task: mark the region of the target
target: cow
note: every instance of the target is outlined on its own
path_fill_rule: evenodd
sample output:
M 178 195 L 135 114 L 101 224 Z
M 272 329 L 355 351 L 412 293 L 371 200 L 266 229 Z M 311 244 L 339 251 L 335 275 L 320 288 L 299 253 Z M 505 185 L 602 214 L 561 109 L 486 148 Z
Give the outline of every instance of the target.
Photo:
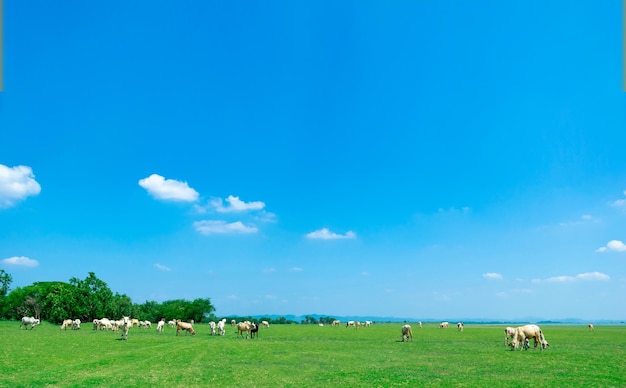
M 225 329 L 226 319 L 224 318 L 225 319 L 220 320 L 217 325 L 219 335 L 222 336 L 226 335 L 225 334 Z
M 439 328 L 448 328 L 449 324 L 449 322 L 442 322 L 441 324 L 440 322 Z
M 422 328 L 422 323 L 420 320 L 418 323 L 418 327 L 421 328 Z
M 156 332 L 163 332 L 163 330 L 165 326 L 165 319 L 161 319 L 157 324 Z
M 354 326 L 356 327 L 355 321 L 349 321 L 346 323 L 346 327 Z
M 74 321 L 70 319 L 67 319 L 63 321 L 60 328 L 62 330 L 66 330 L 67 328 L 72 326 Z
M 505 334 L 505 338 L 504 342 L 505 346 L 509 343 L 509 338 L 512 340 L 515 334 L 515 328 L 511 327 L 506 327 L 504 330 Z
M 513 340 L 508 344 L 511 346 L 511 350 L 515 350 L 521 343 L 523 349 L 529 349 L 528 340 L 533 339 L 534 341 L 534 349 L 536 350 L 538 344 L 541 344 L 540 351 L 546 348 L 550 345 L 545 339 L 544 335 L 539 326 L 533 324 L 521 326 L 516 328 Z
M 132 328 L 132 322 L 130 318 L 126 316 L 124 316 L 121 320 L 121 325 L 118 326 L 122 329 L 121 339 L 123 340 L 127 340 L 128 338 L 128 333 L 131 326 Z
M 260 326 L 260 325 L 255 323 L 251 323 L 251 327 L 250 331 L 251 339 L 252 339 L 256 336 L 258 339 L 258 334 Z
M 80 328 L 81 320 L 79 319 L 75 319 L 72 324 L 72 328 L 75 330 L 79 330 Z
M 590 323 L 589 325 L 588 323 L 588 328 L 590 331 L 594 331 L 595 330 L 594 325 Z
M 246 333 L 246 337 L 244 338 L 248 339 L 248 336 L 252 328 L 250 323 L 248 322 L 239 322 L 241 323 L 237 323 L 237 327 L 238 333 L 243 339 L 243 335 L 244 331 Z
M 411 342 L 413 338 L 412 330 L 411 326 L 408 324 L 404 324 L 401 329 L 402 335 L 402 342 L 408 341 L 410 338 Z
M 196 334 L 194 329 L 192 325 L 190 323 L 179 321 L 181 320 L 177 320 L 177 328 L 176 335 L 178 336 L 181 330 L 189 332 L 193 337 Z
M 269 328 L 269 322 L 264 320 L 261 323 L 261 325 L 267 328 Z
M 134 326 L 139 326 L 139 320 L 136 318 L 132 318 L 131 321 L 131 327 Z
M 32 330 L 33 329 L 35 325 L 39 325 L 40 324 L 40 320 L 33 317 L 23 317 L 21 321 L 20 328 L 24 327 L 24 329 L 27 329 L 27 326 L 30 325 L 30 329 Z
M 211 335 L 215 335 L 216 333 L 216 323 L 214 321 L 210 321 L 209 324 L 211 332 Z
M 332 324 L 330 325 L 333 326 L 339 326 L 341 322 L 339 321 L 341 320 L 333 320 Z
M 462 322 L 458 322 L 457 325 L 458 330 L 462 332 L 464 329 L 464 324 Z
M 173 328 L 176 327 L 176 322 L 175 320 L 171 320 L 166 323 Z

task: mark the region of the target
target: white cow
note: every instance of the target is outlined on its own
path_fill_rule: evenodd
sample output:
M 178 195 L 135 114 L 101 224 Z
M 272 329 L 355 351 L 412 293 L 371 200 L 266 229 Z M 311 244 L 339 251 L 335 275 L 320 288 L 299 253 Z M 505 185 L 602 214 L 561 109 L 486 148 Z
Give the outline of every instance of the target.
M 550 345 L 545 339 L 544 335 L 539 326 L 533 324 L 517 327 L 515 330 L 515 334 L 513 340 L 508 344 L 511 346 L 511 350 L 515 350 L 521 343 L 523 349 L 528 349 L 528 340 L 533 339 L 534 341 L 534 349 L 536 349 L 538 344 L 541 344 L 540 351 L 546 348 Z
M 440 322 L 439 328 L 448 328 L 449 324 L 449 322 L 442 322 L 441 324 Z
M 363 325 L 364 326 L 368 327 L 372 325 L 373 323 L 372 321 L 366 320 Z
M 132 328 L 132 322 L 130 318 L 126 316 L 125 316 L 121 319 L 122 323 L 120 326 L 122 330 L 122 332 L 121 336 L 122 340 L 127 340 L 128 338 L 128 333 L 131 326 Z
M 269 328 L 269 322 L 264 320 L 264 321 L 261 322 L 261 325 L 267 328 Z
M 174 320 L 169 320 L 167 323 L 168 325 L 172 327 L 176 327 L 176 321 Z
M 35 325 L 39 325 L 40 324 L 40 320 L 33 317 L 23 317 L 21 321 L 20 328 L 21 330 L 22 326 L 26 329 L 29 324 L 30 326 L 31 331 L 33 329 Z
M 341 320 L 335 320 L 333 321 L 331 326 L 339 326 L 341 322 L 339 321 Z
M 346 327 L 355 326 L 356 326 L 355 321 L 349 321 L 346 323 Z
M 509 338 L 512 340 L 515 334 L 515 328 L 511 327 L 506 327 L 504 330 L 505 334 L 505 338 L 504 342 L 505 346 L 509 343 Z
M 61 326 L 60 329 L 62 330 L 66 330 L 67 328 L 72 326 L 74 321 L 70 319 L 67 319 L 63 321 Z
M 588 327 L 590 331 L 594 331 L 595 330 L 594 325 L 590 323 L 589 325 L 588 323 Z
M 211 335 L 215 335 L 216 333 L 216 323 L 214 321 L 210 321 L 209 324 L 211 332 Z
M 80 328 L 81 320 L 79 319 L 75 319 L 72 324 L 72 328 L 75 330 L 79 330 Z
M 458 322 L 457 325 L 457 327 L 459 331 L 463 331 L 464 328 L 464 324 L 462 322 Z
M 420 320 L 418 323 L 418 327 L 421 328 L 422 328 L 422 323 Z
M 403 325 L 401 330 L 402 332 L 402 342 L 407 341 L 408 341 L 410 337 L 411 342 L 413 337 L 411 326 L 408 324 L 404 324 L 406 325 Z
M 217 325 L 218 329 L 218 332 L 220 336 L 224 336 L 225 334 L 225 328 L 226 320 L 225 318 L 221 320 L 220 320 Z
M 157 323 L 157 326 L 156 331 L 160 333 L 161 331 L 162 333 L 165 325 L 165 321 L 166 320 L 162 319 Z

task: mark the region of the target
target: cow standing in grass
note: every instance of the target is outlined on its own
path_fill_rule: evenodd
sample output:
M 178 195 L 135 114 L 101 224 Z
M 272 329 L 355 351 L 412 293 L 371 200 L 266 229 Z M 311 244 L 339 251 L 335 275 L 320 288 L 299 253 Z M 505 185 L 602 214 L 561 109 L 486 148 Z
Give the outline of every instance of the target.
M 132 323 L 130 318 L 125 316 L 121 319 L 122 323 L 119 327 L 122 329 L 121 339 L 123 340 L 127 340 L 128 338 L 128 334 L 129 330 L 132 325 Z

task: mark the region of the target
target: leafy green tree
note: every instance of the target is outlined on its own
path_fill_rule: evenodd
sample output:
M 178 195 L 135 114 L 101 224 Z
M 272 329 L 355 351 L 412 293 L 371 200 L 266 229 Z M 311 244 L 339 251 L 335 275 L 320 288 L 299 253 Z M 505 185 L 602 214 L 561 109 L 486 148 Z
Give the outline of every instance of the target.
M 6 302 L 6 297 L 8 293 L 9 287 L 12 282 L 12 278 L 10 274 L 6 272 L 2 269 L 0 269 L 0 317 L 6 316 L 5 310 Z
M 74 277 L 70 279 L 70 283 L 76 287 L 78 301 L 81 307 L 79 312 L 81 321 L 89 321 L 98 318 L 113 316 L 112 306 L 110 305 L 113 298 L 113 293 L 105 282 L 97 278 L 93 272 L 89 272 L 88 277 L 83 280 L 78 279 Z

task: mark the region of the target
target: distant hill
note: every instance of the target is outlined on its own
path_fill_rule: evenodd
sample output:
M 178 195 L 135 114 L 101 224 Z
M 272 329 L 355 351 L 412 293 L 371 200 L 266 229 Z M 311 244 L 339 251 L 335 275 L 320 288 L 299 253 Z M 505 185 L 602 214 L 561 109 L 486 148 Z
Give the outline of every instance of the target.
M 326 314 L 313 314 L 297 315 L 289 314 L 285 315 L 277 314 L 270 314 L 268 315 L 255 315 L 251 318 L 264 318 L 279 319 L 281 316 L 290 321 L 301 322 L 305 321 L 307 316 L 313 317 L 318 320 L 323 317 L 331 317 L 344 322 L 352 320 L 359 321 L 368 321 L 384 323 L 405 322 L 409 323 L 420 321 L 424 323 L 432 322 L 436 323 L 444 321 L 482 324 L 513 324 L 526 323 L 549 324 L 585 324 L 589 323 L 600 324 L 626 324 L 626 320 L 585 320 L 577 318 L 547 319 L 529 316 L 511 320 L 507 320 L 492 318 L 478 318 L 456 317 L 442 319 L 432 318 L 421 318 L 421 319 L 406 317 L 356 316 L 358 315 L 345 316 L 338 316 Z

